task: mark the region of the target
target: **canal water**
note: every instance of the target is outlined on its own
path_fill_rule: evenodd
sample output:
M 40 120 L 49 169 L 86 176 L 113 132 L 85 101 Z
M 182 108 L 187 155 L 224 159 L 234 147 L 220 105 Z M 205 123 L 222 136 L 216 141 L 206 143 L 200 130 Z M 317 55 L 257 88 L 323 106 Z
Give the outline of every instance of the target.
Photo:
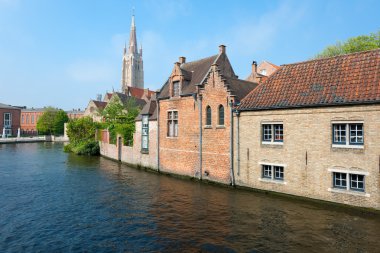
M 0 252 L 260 252 L 380 252 L 380 215 L 362 211 L 302 201 L 297 201 L 264 194 L 238 190 L 179 179 L 134 169 L 103 158 L 95 157 L 83 157 L 64 153 L 62 144 L 46 143 L 12 144 L 0 145 Z

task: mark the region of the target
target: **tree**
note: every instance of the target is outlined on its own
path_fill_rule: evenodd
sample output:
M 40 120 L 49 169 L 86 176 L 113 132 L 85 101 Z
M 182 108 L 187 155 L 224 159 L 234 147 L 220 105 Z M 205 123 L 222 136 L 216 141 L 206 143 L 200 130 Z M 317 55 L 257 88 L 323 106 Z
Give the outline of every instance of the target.
M 67 126 L 67 132 L 70 142 L 70 143 L 63 148 L 67 152 L 72 152 L 79 155 L 99 155 L 99 151 L 100 151 L 98 142 L 95 138 L 95 134 L 97 130 L 97 124 L 89 117 L 82 117 L 84 118 L 75 119 L 69 122 Z
M 48 107 L 43 114 L 42 114 L 37 123 L 37 129 L 39 133 L 44 134 L 49 134 L 60 135 L 64 133 L 64 123 L 68 122 L 69 119 L 66 113 L 62 110 L 58 110 L 54 108 L 50 107 Z
M 103 116 L 106 122 L 115 122 L 119 121 L 120 118 L 125 118 L 127 115 L 123 104 L 117 96 L 113 96 L 112 100 L 107 105 L 102 112 L 102 116 Z
M 103 111 L 102 114 L 105 120 L 104 127 L 108 129 L 110 133 L 110 142 L 115 144 L 117 134 L 120 134 L 124 140 L 124 144 L 130 144 L 133 139 L 133 134 L 135 131 L 135 119 L 139 113 L 139 107 L 137 106 L 135 98 L 129 97 L 123 104 L 119 97 L 113 96 L 111 100 Z
M 363 35 L 351 38 L 350 38 L 345 42 L 338 42 L 334 45 L 328 46 L 321 52 L 314 57 L 316 59 L 330 57 L 338 55 L 364 51 L 369 50 L 380 48 L 380 29 L 377 33 L 372 33 L 369 35 Z

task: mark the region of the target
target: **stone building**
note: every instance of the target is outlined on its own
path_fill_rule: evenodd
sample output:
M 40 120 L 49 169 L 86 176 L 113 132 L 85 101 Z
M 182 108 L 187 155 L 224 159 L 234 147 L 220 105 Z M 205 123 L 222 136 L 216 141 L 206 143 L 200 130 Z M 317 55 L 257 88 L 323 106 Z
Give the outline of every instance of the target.
M 135 87 L 143 89 L 144 87 L 144 75 L 142 53 L 142 47 L 138 50 L 136 34 L 135 18 L 133 14 L 132 18 L 128 48 L 127 52 L 127 45 L 125 45 L 123 54 L 122 67 L 121 90 L 122 93 L 126 93 L 127 87 Z
M 286 65 L 283 66 L 242 100 L 238 109 L 234 131 L 235 155 L 234 160 L 236 184 L 242 186 L 358 206 L 380 209 L 380 81 L 380 49 Z
M 13 106 L 0 103 L 0 134 L 2 137 L 11 136 L 17 136 L 18 130 L 20 127 L 20 121 L 21 109 L 22 108 Z
M 102 122 L 103 118 L 101 115 L 101 111 L 106 107 L 107 103 L 108 102 L 94 100 L 90 100 L 84 112 L 83 116 L 87 117 L 91 117 L 95 122 Z
M 233 182 L 231 171 L 231 157 L 230 128 L 231 106 L 251 91 L 258 84 L 238 79 L 230 63 L 225 51 L 225 46 L 221 45 L 218 54 L 210 57 L 187 63 L 185 57 L 181 57 L 174 65 L 171 75 L 161 89 L 158 96 L 158 141 L 159 145 L 158 156 L 158 166 L 161 171 L 225 183 Z

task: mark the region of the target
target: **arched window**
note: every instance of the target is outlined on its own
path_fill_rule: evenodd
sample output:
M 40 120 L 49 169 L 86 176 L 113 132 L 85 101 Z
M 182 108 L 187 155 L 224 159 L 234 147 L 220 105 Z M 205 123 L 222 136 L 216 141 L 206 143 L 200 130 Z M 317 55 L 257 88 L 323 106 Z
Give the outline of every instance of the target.
M 206 125 L 210 125 L 212 124 L 211 115 L 212 115 L 211 112 L 211 108 L 212 107 L 208 106 L 206 108 Z
M 218 110 L 218 125 L 224 125 L 224 109 L 223 105 L 219 105 Z

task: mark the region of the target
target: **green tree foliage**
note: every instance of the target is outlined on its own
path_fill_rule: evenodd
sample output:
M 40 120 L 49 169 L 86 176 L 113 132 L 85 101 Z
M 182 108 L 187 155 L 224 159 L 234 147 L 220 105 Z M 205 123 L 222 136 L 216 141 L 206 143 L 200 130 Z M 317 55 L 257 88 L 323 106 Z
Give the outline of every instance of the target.
M 99 155 L 99 146 L 98 142 L 95 137 L 98 125 L 89 117 L 82 117 L 84 118 L 75 119 L 71 121 L 67 124 L 67 134 L 69 138 L 70 142 L 69 144 L 65 146 L 64 150 L 67 152 L 71 152 L 75 153 L 79 155 Z
M 338 42 L 334 45 L 328 46 L 321 52 L 314 57 L 316 59 L 330 57 L 345 54 L 363 51 L 375 49 L 380 48 L 380 29 L 377 33 L 372 33 L 369 35 L 364 35 L 350 38 L 345 42 Z
M 47 134 L 62 135 L 64 132 L 64 123 L 68 122 L 69 119 L 67 115 L 63 110 L 59 110 L 51 107 L 47 107 L 45 111 L 41 116 L 37 122 L 37 129 L 40 134 Z
M 122 103 L 118 97 L 114 96 L 113 98 L 106 107 L 103 111 L 102 114 L 105 120 L 103 124 L 103 128 L 107 128 L 110 133 L 110 143 L 116 143 L 116 137 L 119 133 L 123 138 L 125 145 L 131 145 L 133 141 L 133 134 L 135 131 L 135 119 L 139 113 L 139 109 L 134 98 L 130 97 L 125 103 Z

